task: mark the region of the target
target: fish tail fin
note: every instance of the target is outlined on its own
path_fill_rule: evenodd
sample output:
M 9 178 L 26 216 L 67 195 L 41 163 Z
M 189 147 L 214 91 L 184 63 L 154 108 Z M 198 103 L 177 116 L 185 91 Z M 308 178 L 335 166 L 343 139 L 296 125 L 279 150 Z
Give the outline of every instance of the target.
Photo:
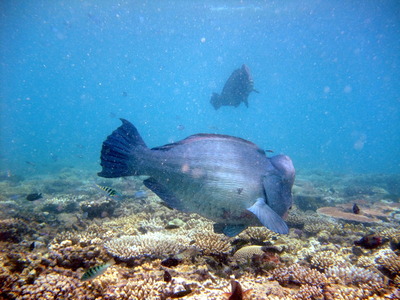
M 116 262 L 114 258 L 111 258 L 107 263 L 108 266 L 112 266 L 112 265 L 116 264 Z
M 124 119 L 119 119 L 122 121 L 122 125 L 112 132 L 103 143 L 101 153 L 101 161 L 102 171 L 98 173 L 98 176 L 109 178 L 137 175 L 141 175 L 139 163 L 141 161 L 137 157 L 139 154 L 148 149 L 136 128 L 128 121 Z
M 213 93 L 211 98 L 210 102 L 213 106 L 216 109 L 214 110 L 218 110 L 221 106 L 221 104 L 219 100 L 220 96 L 219 94 L 215 93 Z

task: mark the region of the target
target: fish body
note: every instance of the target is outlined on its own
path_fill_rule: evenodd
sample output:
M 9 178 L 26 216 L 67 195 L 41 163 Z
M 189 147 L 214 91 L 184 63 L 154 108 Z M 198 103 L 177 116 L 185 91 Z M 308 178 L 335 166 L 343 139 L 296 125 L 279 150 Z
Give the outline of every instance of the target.
M 35 201 L 42 198 L 42 193 L 34 193 L 30 194 L 26 196 L 26 200 L 31 201 Z
M 146 175 L 150 177 L 144 181 L 145 186 L 155 193 L 171 207 L 186 212 L 197 213 L 217 223 L 214 227 L 215 231 L 230 236 L 234 236 L 249 226 L 256 226 L 261 224 L 278 233 L 288 233 L 288 228 L 283 219 L 292 204 L 291 188 L 294 182 L 295 171 L 291 159 L 283 154 L 268 158 L 264 151 L 252 143 L 243 139 L 225 135 L 207 134 L 197 134 L 175 143 L 151 149 L 147 147 L 134 126 L 128 121 L 121 119 L 123 124 L 110 135 L 103 143 L 101 154 L 101 161 L 102 171 L 97 175 L 108 178 L 137 175 Z
M 254 88 L 254 82 L 249 68 L 244 63 L 241 68 L 234 71 L 230 76 L 226 82 L 224 86 L 221 94 L 213 93 L 210 102 L 216 110 L 223 106 L 231 106 L 238 107 L 243 101 L 245 104 L 248 108 L 248 97 L 251 92 L 257 92 Z
M 104 193 L 107 198 L 111 198 L 116 199 L 120 197 L 121 195 L 115 190 L 109 187 L 105 186 L 103 186 L 96 184 L 97 187 Z
M 388 239 L 373 235 L 368 235 L 363 237 L 359 240 L 354 242 L 355 245 L 358 246 L 362 247 L 366 249 L 373 249 L 377 248 L 382 245 L 388 241 Z
M 81 280 L 82 281 L 87 281 L 92 280 L 97 277 L 101 275 L 111 266 L 116 263 L 115 262 L 114 259 L 111 259 L 111 260 L 104 264 L 103 264 L 90 268 L 82 275 Z

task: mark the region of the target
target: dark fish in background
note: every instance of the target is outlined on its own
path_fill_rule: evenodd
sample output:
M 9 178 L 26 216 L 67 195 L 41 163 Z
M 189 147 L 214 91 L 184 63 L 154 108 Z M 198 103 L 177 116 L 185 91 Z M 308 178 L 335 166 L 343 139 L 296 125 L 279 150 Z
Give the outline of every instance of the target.
M 145 175 L 150 177 L 144 181 L 144 185 L 155 193 L 170 207 L 186 212 L 192 212 L 197 213 L 215 222 L 214 231 L 230 236 L 235 236 L 249 226 L 256 226 L 263 225 L 273 231 L 283 234 L 287 234 L 289 230 L 283 219 L 292 205 L 292 188 L 295 176 L 295 171 L 291 159 L 284 155 L 278 155 L 271 157 L 267 157 L 264 151 L 252 143 L 243 139 L 225 135 L 209 134 L 196 134 L 178 142 L 150 149 L 146 145 L 136 128 L 128 120 L 121 119 L 123 124 L 112 133 L 103 143 L 101 154 L 101 161 L 102 171 L 97 174 L 102 177 L 110 178 Z
M 248 97 L 250 93 L 254 91 L 258 93 L 254 88 L 254 82 L 249 69 L 244 63 L 241 68 L 234 71 L 230 76 L 226 82 L 223 88 L 221 95 L 214 93 L 211 98 L 210 102 L 216 110 L 223 106 L 231 106 L 238 107 L 243 101 L 245 104 L 248 108 Z
M 81 280 L 82 281 L 88 281 L 93 279 L 101 275 L 111 266 L 115 264 L 115 263 L 114 259 L 111 259 L 111 260 L 104 264 L 99 265 L 91 268 L 89 269 L 82 275 Z
M 388 241 L 388 239 L 383 238 L 379 236 L 372 235 L 368 235 L 363 237 L 358 241 L 356 241 L 353 243 L 357 246 L 364 247 L 362 248 L 369 249 L 373 249 L 377 248 L 382 245 Z
M 26 196 L 26 200 L 30 201 L 34 201 L 42 198 L 42 193 L 34 193 L 30 194 Z
M 360 213 L 360 209 L 356 203 L 354 203 L 352 210 L 354 214 L 359 214 Z

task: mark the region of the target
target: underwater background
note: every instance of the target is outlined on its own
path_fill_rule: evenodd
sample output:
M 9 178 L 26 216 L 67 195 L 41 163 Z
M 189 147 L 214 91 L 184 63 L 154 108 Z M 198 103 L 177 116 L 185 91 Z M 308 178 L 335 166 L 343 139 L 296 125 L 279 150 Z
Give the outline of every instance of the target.
M 0 256 L 0 299 L 164 299 L 184 297 L 188 299 L 229 299 L 237 296 L 229 285 L 234 276 L 249 292 L 242 296 L 251 299 L 348 299 L 398 299 L 400 284 L 400 83 L 400 4 L 397 0 L 375 1 L 160 1 L 5 1 L 0 2 Z M 135 125 L 149 148 L 175 142 L 196 133 L 228 134 L 251 141 L 263 149 L 290 156 L 296 169 L 296 180 L 293 190 L 294 208 L 288 215 L 289 236 L 280 236 L 263 228 L 251 227 L 237 238 L 227 238 L 212 232 L 212 222 L 201 217 L 169 210 L 154 193 L 144 187 L 140 178 L 116 179 L 99 178 L 101 146 L 106 137 L 121 124 L 119 118 L 127 119 Z M 220 93 L 228 76 L 243 64 L 250 68 L 257 93 L 250 93 L 248 106 L 213 108 L 209 101 L 213 92 Z M 106 273 L 89 282 L 79 280 L 86 269 L 99 265 L 107 268 Z M 241 248 L 267 245 L 270 249 L 247 249 L 245 263 L 241 264 L 237 253 Z M 371 242 L 371 233 L 375 244 L 362 247 L 353 243 L 367 237 Z M 176 270 L 164 261 L 172 256 L 180 263 Z M 118 196 L 107 194 L 107 188 L 115 190 Z M 116 260 L 116 265 L 107 264 L 111 256 Z M 354 213 L 355 203 L 362 213 Z
M 149 146 L 158 146 L 197 133 L 221 133 L 248 139 L 263 148 L 290 155 L 297 169 L 318 169 L 344 172 L 399 173 L 400 163 L 399 77 L 400 73 L 399 4 L 395 1 L 291 1 L 140 1 L 1 1 L 1 38 L 1 168 L 16 173 L 49 172 L 63 165 L 97 168 L 102 140 L 120 123 L 116 118 L 124 117 L 136 125 Z M 261 93 L 249 95 L 249 109 L 242 105 L 237 108 L 228 107 L 215 111 L 209 102 L 212 92 L 220 92 L 227 77 L 244 63 L 251 69 L 256 89 Z M 25 161 L 36 164 L 33 170 Z

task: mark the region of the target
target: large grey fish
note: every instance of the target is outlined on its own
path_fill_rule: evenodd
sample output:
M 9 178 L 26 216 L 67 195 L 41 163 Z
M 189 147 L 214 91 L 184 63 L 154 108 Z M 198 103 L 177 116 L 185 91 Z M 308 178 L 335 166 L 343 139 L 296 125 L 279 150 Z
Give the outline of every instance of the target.
M 214 93 L 211 98 L 210 102 L 216 110 L 223 106 L 231 106 L 238 107 L 242 101 L 248 108 L 248 97 L 250 93 L 254 91 L 258 93 L 254 88 L 254 82 L 249 68 L 244 63 L 241 68 L 234 71 L 230 76 L 226 82 L 223 88 L 221 95 Z
M 291 190 L 294 182 L 295 172 L 291 159 L 283 154 L 268 158 L 265 152 L 254 144 L 243 139 L 226 135 L 208 134 L 198 134 L 190 136 L 178 142 L 150 149 L 146 145 L 135 127 L 128 120 L 121 119 L 123 124 L 112 133 L 103 143 L 101 153 L 101 161 L 102 171 L 97 175 L 109 178 L 137 175 L 146 175 L 150 177 L 144 181 L 145 185 L 155 193 L 171 207 L 186 212 L 194 212 L 216 222 L 213 231 L 230 236 L 234 236 L 249 226 L 256 226 L 261 224 L 273 231 L 284 234 L 288 233 L 288 228 L 283 218 L 292 204 Z

